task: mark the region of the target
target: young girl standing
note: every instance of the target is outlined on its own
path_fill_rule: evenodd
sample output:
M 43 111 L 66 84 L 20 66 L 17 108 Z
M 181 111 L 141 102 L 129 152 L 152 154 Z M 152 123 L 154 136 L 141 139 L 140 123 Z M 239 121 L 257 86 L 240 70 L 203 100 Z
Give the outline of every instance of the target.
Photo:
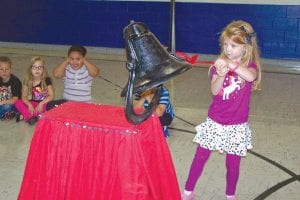
M 221 53 L 219 57 L 211 68 L 209 73 L 211 81 L 211 91 L 213 95 L 213 99 L 208 111 L 208 116 L 206 121 L 195 127 L 197 133 L 193 141 L 199 143 L 192 163 L 182 196 L 182 200 L 190 200 L 194 199 L 194 188 L 210 155 L 212 150 L 217 150 L 220 152 L 226 152 L 226 167 L 227 171 L 226 178 L 226 194 L 227 200 L 237 200 L 236 191 L 236 187 L 239 177 L 240 163 L 241 157 L 246 156 L 247 149 L 252 148 L 252 141 L 251 131 L 248 124 L 250 98 L 252 89 L 258 89 L 261 78 L 261 69 L 259 59 L 258 49 L 255 32 L 250 24 L 244 21 L 234 21 L 226 26 L 220 37 Z
M 27 122 L 31 125 L 35 124 L 38 120 L 38 115 L 46 111 L 46 104 L 50 101 L 54 99 L 54 91 L 50 77 L 48 77 L 47 72 L 45 68 L 45 64 L 44 60 L 40 57 L 36 56 L 31 59 L 30 65 L 27 69 L 27 74 L 24 81 L 23 85 L 22 94 L 22 99 L 15 102 L 15 106 L 19 112 L 24 118 L 26 122 Z M 17 121 L 19 121 L 19 117 L 17 117 Z

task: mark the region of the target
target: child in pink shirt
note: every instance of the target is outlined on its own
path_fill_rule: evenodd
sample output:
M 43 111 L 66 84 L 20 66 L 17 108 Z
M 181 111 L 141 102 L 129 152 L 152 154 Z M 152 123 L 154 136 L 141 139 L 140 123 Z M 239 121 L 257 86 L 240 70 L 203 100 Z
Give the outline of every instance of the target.
M 261 78 L 261 71 L 257 46 L 256 35 L 251 25 L 244 21 L 234 21 L 226 26 L 220 37 L 221 50 L 221 54 L 210 69 L 211 91 L 213 95 L 213 99 L 208 111 L 208 115 L 207 120 L 196 127 L 197 133 L 193 141 L 199 143 L 189 173 L 182 196 L 182 200 L 190 200 L 194 199 L 194 188 L 211 153 L 211 151 L 216 150 L 222 153 L 226 151 L 226 166 L 227 170 L 226 179 L 226 196 L 227 200 L 237 200 L 236 191 L 236 186 L 238 181 L 239 175 L 240 160 L 242 156 L 246 156 L 247 149 L 252 148 L 252 140 L 251 131 L 248 122 L 250 98 L 252 89 L 258 89 Z

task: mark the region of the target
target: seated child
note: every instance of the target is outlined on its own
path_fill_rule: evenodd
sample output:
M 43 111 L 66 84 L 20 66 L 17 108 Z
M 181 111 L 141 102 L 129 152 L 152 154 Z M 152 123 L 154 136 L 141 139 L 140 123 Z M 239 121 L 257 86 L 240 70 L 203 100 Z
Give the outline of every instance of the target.
M 9 58 L 4 56 L 0 56 L 0 116 L 1 120 L 10 120 L 15 117 L 14 105 L 15 101 L 21 98 L 21 93 L 22 85 L 20 80 L 16 76 L 12 74 L 12 62 Z
M 67 59 L 60 64 L 54 69 L 53 73 L 54 77 L 59 79 L 63 79 L 64 83 L 64 88 L 63 99 L 56 100 L 52 101 L 47 104 L 47 111 L 67 101 L 91 102 L 92 100 L 91 90 L 93 78 L 99 74 L 99 69 L 94 65 L 87 61 L 86 58 L 87 51 L 85 47 L 78 45 L 72 45 L 68 51 L 68 55 Z
M 50 77 L 48 77 L 46 69 L 44 60 L 40 57 L 36 56 L 31 59 L 30 65 L 27 69 L 27 73 L 23 84 L 22 99 L 15 102 L 15 106 L 19 112 L 24 118 L 26 122 L 27 122 L 31 125 L 35 124 L 38 120 L 40 114 L 46 111 L 46 104 L 50 101 L 54 99 L 54 91 Z M 16 121 L 18 122 L 20 119 L 20 115 L 18 115 Z
M 169 134 L 167 126 L 169 126 L 173 120 L 174 116 L 173 108 L 171 103 L 170 101 L 170 97 L 168 89 L 165 86 L 161 85 L 160 86 L 144 91 L 141 95 L 137 95 L 137 98 L 134 103 L 134 107 L 137 108 L 145 108 L 149 105 L 152 100 L 152 99 L 158 88 L 159 87 L 161 87 L 161 91 L 159 100 L 157 105 L 154 111 L 157 116 L 158 116 L 162 126 L 164 134 L 165 137 L 169 137 Z

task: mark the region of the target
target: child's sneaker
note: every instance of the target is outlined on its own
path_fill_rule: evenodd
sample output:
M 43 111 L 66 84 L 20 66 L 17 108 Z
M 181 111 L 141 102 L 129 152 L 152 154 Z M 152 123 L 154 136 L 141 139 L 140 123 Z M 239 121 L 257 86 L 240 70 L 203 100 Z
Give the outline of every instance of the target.
M 166 138 L 169 137 L 169 133 L 168 128 L 167 126 L 163 126 L 163 131 L 164 135 Z
M 22 116 L 18 111 L 16 114 L 16 122 L 21 122 L 19 121 L 24 120 L 23 114 Z
M 29 126 L 30 125 L 33 125 L 38 121 L 39 117 L 37 116 L 33 117 L 31 117 L 28 121 Z
M 193 192 L 185 191 L 181 194 L 181 200 L 194 200 L 194 193 Z
M 11 120 L 15 117 L 16 113 L 13 111 L 9 111 L 7 112 L 2 116 L 1 120 Z
M 4 121 L 5 119 L 5 114 L 0 117 L 1 121 Z
M 227 200 L 238 200 L 236 196 L 237 195 L 226 195 Z

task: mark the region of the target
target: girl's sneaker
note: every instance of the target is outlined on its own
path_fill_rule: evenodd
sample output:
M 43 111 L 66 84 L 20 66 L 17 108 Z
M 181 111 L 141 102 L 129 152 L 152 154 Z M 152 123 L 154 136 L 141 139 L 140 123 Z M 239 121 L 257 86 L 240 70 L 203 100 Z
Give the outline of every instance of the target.
M 21 122 L 19 121 L 24 120 L 23 114 L 22 116 L 18 111 L 16 114 L 16 122 Z
M 189 192 L 189 195 L 185 190 L 181 195 L 181 199 L 184 200 L 194 200 L 194 193 L 193 192 Z
M 237 195 L 226 195 L 227 200 L 238 200 L 236 196 Z
M 30 125 L 33 125 L 38 121 L 39 117 L 37 116 L 33 117 L 31 117 L 28 121 L 29 126 Z

